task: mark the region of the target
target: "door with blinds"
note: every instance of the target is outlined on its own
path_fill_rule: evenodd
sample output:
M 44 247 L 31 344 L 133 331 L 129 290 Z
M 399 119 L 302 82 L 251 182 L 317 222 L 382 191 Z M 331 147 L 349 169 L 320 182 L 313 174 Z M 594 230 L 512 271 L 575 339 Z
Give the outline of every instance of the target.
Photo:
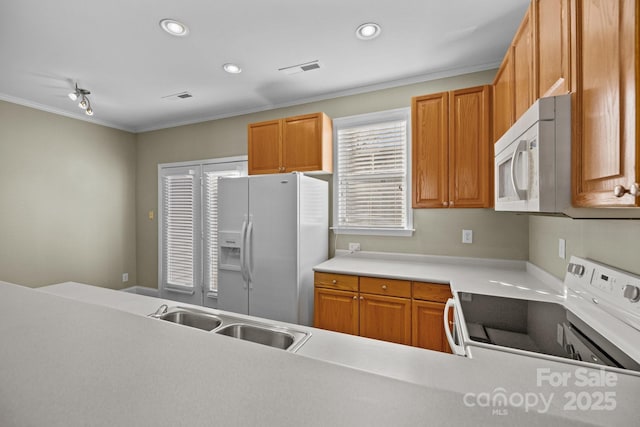
M 217 181 L 219 176 L 235 176 L 246 175 L 247 165 L 245 158 L 233 158 L 194 163 L 169 164 L 159 165 L 159 289 L 161 298 L 216 308 L 218 275 L 217 215 L 218 210 Z

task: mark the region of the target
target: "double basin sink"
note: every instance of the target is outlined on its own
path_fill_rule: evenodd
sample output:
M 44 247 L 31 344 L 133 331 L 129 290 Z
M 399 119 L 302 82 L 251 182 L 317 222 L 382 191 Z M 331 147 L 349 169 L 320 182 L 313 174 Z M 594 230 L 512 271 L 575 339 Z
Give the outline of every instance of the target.
M 214 314 L 183 307 L 173 307 L 169 308 L 163 305 L 156 312 L 149 316 L 166 321 L 211 332 L 261 344 L 291 352 L 297 351 L 312 334 L 297 330 L 291 328 L 272 325 L 223 314 Z

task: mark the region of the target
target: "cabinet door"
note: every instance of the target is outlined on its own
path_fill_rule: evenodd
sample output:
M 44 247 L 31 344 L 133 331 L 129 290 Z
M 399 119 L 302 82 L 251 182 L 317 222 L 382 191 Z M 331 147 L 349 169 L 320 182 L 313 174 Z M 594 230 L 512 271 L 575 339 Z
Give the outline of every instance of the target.
M 280 120 L 274 120 L 265 122 L 253 123 L 248 126 L 248 172 L 250 175 L 255 174 L 265 174 L 282 172 L 280 168 L 282 163 L 281 152 L 281 127 Z
M 446 337 L 444 330 L 443 320 L 445 304 L 435 302 L 425 301 L 413 300 L 412 305 L 413 320 L 412 343 L 413 346 L 444 352 L 450 352 Z
M 430 208 L 447 207 L 449 202 L 448 189 L 448 92 L 435 94 L 412 98 L 412 170 L 413 208 Z
M 359 330 L 358 325 L 359 320 L 358 315 L 358 301 L 356 292 L 344 291 L 321 288 L 316 287 L 314 293 L 314 327 L 355 335 L 358 335 Z
M 449 207 L 490 207 L 493 199 L 492 184 L 494 179 L 491 175 L 493 159 L 493 152 L 489 139 L 490 86 L 481 86 L 458 90 L 451 92 L 450 100 L 451 104 L 449 124 Z
M 283 144 L 282 159 L 285 172 L 298 171 L 316 171 L 323 170 L 323 161 L 327 154 L 326 141 L 331 139 L 326 137 L 325 115 L 321 113 L 292 117 L 283 119 Z
M 534 86 L 533 77 L 533 46 L 532 33 L 531 10 L 530 7 L 527 11 L 513 40 L 512 56 L 513 54 L 514 83 L 513 87 L 514 93 L 514 120 L 516 120 L 533 104 L 533 90 Z
M 569 0 L 534 0 L 532 4 L 533 12 L 534 31 L 535 67 L 534 74 L 537 87 L 535 98 L 559 95 L 569 93 L 571 89 L 570 46 L 570 15 Z
M 640 200 L 629 195 L 617 199 L 613 193 L 614 186 L 621 185 L 627 188 L 640 179 L 639 162 L 636 137 L 636 80 L 638 54 L 636 26 L 638 2 L 633 0 L 583 0 L 576 3 L 576 66 L 577 72 L 574 108 L 574 130 L 572 148 L 573 200 L 574 206 L 589 207 L 616 206 L 637 206 Z
M 509 129 L 514 122 L 514 73 L 511 48 L 509 48 L 498 71 L 493 84 L 493 142 L 495 142 Z
M 409 345 L 411 344 L 411 299 L 365 294 L 360 294 L 360 335 L 365 337 Z

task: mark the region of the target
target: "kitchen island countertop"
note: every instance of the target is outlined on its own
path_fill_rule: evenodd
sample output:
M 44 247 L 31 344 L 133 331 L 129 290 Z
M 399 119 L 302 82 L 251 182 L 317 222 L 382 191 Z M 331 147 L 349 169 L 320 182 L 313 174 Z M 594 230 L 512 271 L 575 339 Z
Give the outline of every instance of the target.
M 145 317 L 166 300 L 68 282 L 35 290 L 0 284 L 2 321 L 0 331 L 3 341 L 13 343 L 0 349 L 1 360 L 5 361 L 0 370 L 0 424 L 95 425 L 208 425 L 299 425 L 302 418 L 305 425 L 390 425 L 459 424 L 490 425 L 609 424 L 611 419 L 623 424 L 635 416 L 632 410 L 640 383 L 637 377 L 620 375 L 615 389 L 618 408 L 612 413 L 564 410 L 564 389 L 535 384 L 539 367 L 555 372 L 572 371 L 569 365 L 506 354 L 477 354 L 471 359 L 310 328 L 313 337 L 294 354 Z M 534 393 L 555 398 L 543 414 L 543 406 L 494 408 L 478 405 L 478 397 L 500 388 L 516 397 Z

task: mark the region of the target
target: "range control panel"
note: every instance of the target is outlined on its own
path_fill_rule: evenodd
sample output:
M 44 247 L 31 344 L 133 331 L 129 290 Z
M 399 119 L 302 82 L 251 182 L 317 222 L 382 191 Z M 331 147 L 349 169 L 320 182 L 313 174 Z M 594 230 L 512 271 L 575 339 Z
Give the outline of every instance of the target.
M 632 323 L 637 327 L 640 323 L 640 276 L 589 260 L 573 256 L 568 266 L 564 284 L 570 289 L 597 304 L 605 304 L 616 309 L 623 316 L 627 317 L 627 323 Z

